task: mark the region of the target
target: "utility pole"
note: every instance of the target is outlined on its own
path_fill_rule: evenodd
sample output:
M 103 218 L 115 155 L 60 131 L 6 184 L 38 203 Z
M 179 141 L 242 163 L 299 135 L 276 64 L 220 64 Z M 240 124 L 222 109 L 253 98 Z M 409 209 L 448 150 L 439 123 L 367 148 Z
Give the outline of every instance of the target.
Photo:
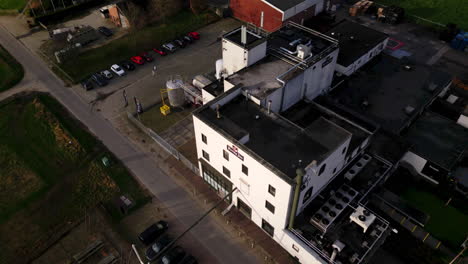
M 211 208 L 205 213 L 189 227 L 177 237 L 172 241 L 164 248 L 159 252 L 154 261 L 155 261 L 162 257 L 164 253 L 165 253 L 180 239 L 187 233 L 192 229 L 199 223 L 217 207 L 227 198 L 235 191 L 238 190 L 236 186 Z

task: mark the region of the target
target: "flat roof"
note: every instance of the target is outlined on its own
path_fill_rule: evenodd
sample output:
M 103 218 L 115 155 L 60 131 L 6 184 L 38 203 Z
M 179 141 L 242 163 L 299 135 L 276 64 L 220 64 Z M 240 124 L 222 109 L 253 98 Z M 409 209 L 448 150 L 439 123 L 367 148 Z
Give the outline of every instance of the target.
M 224 38 L 234 43 L 239 46 L 249 48 L 254 47 L 267 40 L 262 37 L 250 31 L 246 28 L 247 36 L 245 45 L 242 42 L 242 35 L 241 31 L 242 27 L 239 27 L 225 34 L 223 37 Z
M 326 109 L 331 112 L 326 112 L 320 109 L 320 105 L 313 103 L 309 103 L 302 100 L 281 114 L 283 116 L 292 122 L 301 127 L 308 129 L 315 126 L 321 123 L 317 123 L 316 120 L 320 118 L 325 118 L 335 124 L 349 132 L 351 134 L 351 138 L 350 145 L 347 151 L 349 153 L 353 151 L 357 147 L 368 137 L 373 133 L 362 128 L 359 124 L 355 124 L 354 125 L 352 121 L 348 121 L 343 118 L 329 109 Z M 322 135 L 322 140 L 327 141 L 328 135 Z
M 220 130 L 238 141 L 244 136 L 249 135 L 249 140 L 244 144 L 236 143 L 236 146 L 247 152 L 251 151 L 288 177 L 289 181 L 296 177 L 296 167 L 299 163 L 300 159 L 305 166 L 315 160 L 319 163 L 324 160 L 335 147 L 346 140 L 350 137 L 350 133 L 332 123 L 322 119 L 317 119 L 315 123 L 308 129 L 303 129 L 293 124 L 279 116 L 273 113 L 268 113 L 267 111 L 251 101 L 246 99 L 244 95 L 239 95 L 229 102 L 220 107 L 221 118 L 217 118 L 216 110 L 208 106 L 216 104 L 216 100 L 214 100 L 207 105 L 195 115 L 211 126 L 212 128 Z M 328 140 L 322 140 L 326 136 Z
M 412 144 L 411 149 L 414 152 L 446 169 L 450 170 L 461 157 L 468 147 L 468 130 L 455 122 L 430 111 L 427 111 L 411 125 L 403 136 Z
M 286 11 L 292 8 L 305 1 L 306 0 L 262 0 L 269 3 L 279 9 L 283 11 Z
M 337 63 L 345 67 L 349 66 L 351 64 L 374 48 L 380 43 L 384 41 L 389 36 L 386 34 L 381 32 L 357 23 L 347 20 L 343 20 L 325 34 L 338 40 L 340 49 L 337 61 Z
M 372 120 L 377 123 L 386 130 L 398 134 L 416 117 L 421 110 L 425 107 L 437 96 L 440 91 L 450 83 L 451 79 L 450 75 L 433 68 L 426 65 L 421 65 L 402 60 L 383 54 L 381 59 L 375 60 L 365 67 L 358 73 L 347 78 L 326 96 L 328 100 L 349 109 L 354 112 Z M 414 111 L 407 113 L 407 108 L 414 108 Z M 411 69 L 405 69 L 406 65 L 411 65 Z
M 282 60 L 272 56 L 267 56 L 267 57 L 258 62 L 250 67 L 244 69 L 228 77 L 227 80 L 234 85 L 242 85 L 244 90 L 248 90 L 251 95 L 260 99 L 264 98 L 277 89 L 282 87 L 282 84 L 276 78 L 294 66 Z

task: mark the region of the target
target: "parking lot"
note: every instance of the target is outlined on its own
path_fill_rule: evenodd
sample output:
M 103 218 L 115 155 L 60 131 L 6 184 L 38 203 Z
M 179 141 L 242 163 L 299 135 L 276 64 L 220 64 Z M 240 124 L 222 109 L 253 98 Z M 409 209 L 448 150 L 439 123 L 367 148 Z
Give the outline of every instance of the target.
M 122 92 L 125 88 L 129 102 L 130 109 L 134 109 L 132 97 L 136 96 L 143 106 L 143 108 L 153 105 L 160 101 L 160 89 L 165 89 L 166 80 L 171 76 L 178 75 L 185 79 L 190 79 L 199 74 L 215 71 L 215 61 L 221 57 L 221 49 L 219 39 L 222 33 L 233 29 L 239 26 L 241 23 L 228 17 L 198 30 L 200 34 L 200 40 L 194 42 L 186 47 L 166 56 L 161 56 L 153 51 L 148 52 L 154 59 L 154 61 L 143 65 L 136 65 L 136 70 L 128 72 L 124 77 L 114 76 L 106 87 L 95 87 L 95 89 L 86 92 L 81 85 L 76 85 L 71 88 L 81 96 L 84 100 L 92 105 L 93 109 L 97 109 L 110 119 L 114 118 L 125 110 Z M 152 72 L 154 66 L 156 66 L 156 71 L 153 77 Z

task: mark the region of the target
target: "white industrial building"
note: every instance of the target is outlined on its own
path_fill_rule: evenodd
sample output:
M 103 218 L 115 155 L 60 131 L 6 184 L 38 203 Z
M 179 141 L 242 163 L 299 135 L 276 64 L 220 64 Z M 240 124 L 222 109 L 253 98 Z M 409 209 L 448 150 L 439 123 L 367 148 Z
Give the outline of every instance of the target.
M 236 188 L 227 200 L 267 233 L 301 263 L 359 263 L 365 260 L 388 233 L 388 222 L 370 211 L 362 202 L 373 186 L 372 181 L 377 181 L 388 172 L 390 164 L 364 153 L 375 130 L 369 124 L 350 118 L 312 100 L 329 90 L 335 68 L 339 50 L 336 40 L 296 24 L 290 23 L 266 38 L 258 32 L 241 28 L 228 33 L 223 38 L 223 63 L 217 75 L 224 77 L 224 92 L 216 98 L 215 89 L 202 89 L 204 106 L 197 110 L 193 116 L 197 150 L 201 177 L 223 197 Z M 369 177 L 363 186 L 360 177 Z

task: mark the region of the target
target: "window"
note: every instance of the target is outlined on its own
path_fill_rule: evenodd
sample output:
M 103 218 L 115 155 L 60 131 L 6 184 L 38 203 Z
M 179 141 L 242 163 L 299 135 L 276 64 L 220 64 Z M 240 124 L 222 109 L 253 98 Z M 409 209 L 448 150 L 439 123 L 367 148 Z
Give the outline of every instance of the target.
M 273 237 L 274 235 L 274 229 L 268 222 L 263 219 L 262 220 L 262 229 L 271 236 Z
M 268 188 L 268 192 L 273 196 L 275 196 L 276 190 L 273 186 L 269 185 Z
M 209 154 L 203 150 L 202 151 L 203 158 L 204 158 L 208 161 L 210 161 L 209 156 Z
M 323 175 L 324 170 L 325 172 L 326 164 L 323 164 L 318 173 L 318 175 L 319 177 L 322 173 Z
M 242 172 L 246 175 L 248 175 L 248 167 L 246 167 L 246 166 L 242 164 Z
M 202 140 L 206 145 L 207 143 L 207 138 L 203 133 L 202 135 Z
M 346 147 L 342 150 L 342 154 L 346 154 L 345 153 L 347 149 Z
M 223 150 L 223 154 L 224 160 L 225 158 L 228 162 L 229 160 L 229 153 L 225 150 Z
M 306 192 L 303 199 L 303 204 L 308 200 L 310 199 L 313 189 L 313 186 L 311 186 Z
M 230 177 L 230 171 L 226 168 L 223 166 L 223 174 L 225 174 L 229 179 Z
M 270 212 L 274 214 L 275 210 L 275 208 L 272 204 L 267 201 L 266 200 L 265 206 Z
M 336 172 L 337 168 L 334 168 L 333 173 L 334 174 Z
M 294 244 L 292 244 L 292 248 L 297 252 L 299 252 L 299 248 Z

